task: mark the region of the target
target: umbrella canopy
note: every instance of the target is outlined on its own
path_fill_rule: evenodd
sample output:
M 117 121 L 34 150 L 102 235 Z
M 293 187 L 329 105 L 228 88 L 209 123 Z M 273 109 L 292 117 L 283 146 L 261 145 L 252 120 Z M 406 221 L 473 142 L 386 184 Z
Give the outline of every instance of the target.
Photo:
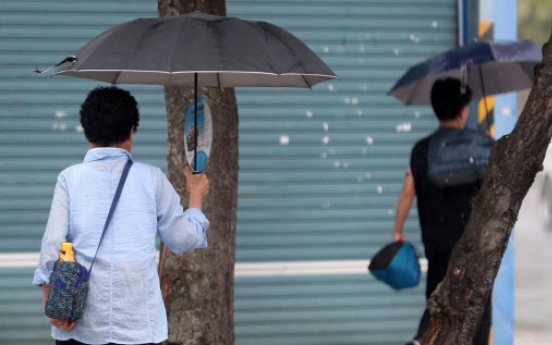
M 430 92 L 434 82 L 440 78 L 452 77 L 465 80 L 472 90 L 474 100 L 486 96 L 519 90 L 531 87 L 533 83 L 534 66 L 542 60 L 542 47 L 529 40 L 507 42 L 479 42 L 448 51 L 413 66 L 402 76 L 388 93 L 388 95 L 394 96 L 406 105 L 421 104 L 430 104 Z
M 325 63 L 300 40 L 285 30 L 269 23 L 243 20 L 237 18 L 216 16 L 198 12 L 194 12 L 177 16 L 156 18 L 141 18 L 113 27 L 94 38 L 74 54 L 76 58 L 62 64 L 54 74 L 86 78 L 116 84 L 155 84 L 162 85 L 226 87 L 268 86 L 283 87 L 311 87 L 316 84 L 337 77 Z

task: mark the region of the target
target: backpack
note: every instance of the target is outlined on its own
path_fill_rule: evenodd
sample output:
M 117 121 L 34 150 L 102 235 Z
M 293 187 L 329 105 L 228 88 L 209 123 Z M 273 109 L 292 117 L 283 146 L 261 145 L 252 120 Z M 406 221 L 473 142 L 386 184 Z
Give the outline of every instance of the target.
M 482 181 L 487 171 L 488 163 L 491 147 L 495 141 L 492 138 L 478 131 L 469 129 L 460 129 L 440 127 L 432 136 L 429 143 L 428 162 L 428 176 L 430 181 L 439 187 L 447 187 L 473 183 L 477 181 Z

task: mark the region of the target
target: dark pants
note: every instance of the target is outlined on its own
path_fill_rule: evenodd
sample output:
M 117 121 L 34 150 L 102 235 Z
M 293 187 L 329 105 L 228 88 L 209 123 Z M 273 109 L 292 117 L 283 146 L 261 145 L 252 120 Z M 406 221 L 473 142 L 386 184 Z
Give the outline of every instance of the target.
M 56 345 L 88 345 L 72 339 L 71 339 L 67 341 L 62 341 L 56 340 Z M 162 344 L 157 344 L 150 343 L 146 344 L 140 344 L 143 345 L 160 345 Z M 121 345 L 123 344 L 119 344 L 110 343 L 108 344 L 105 345 Z
M 428 299 L 437 286 L 445 277 L 448 265 L 448 257 L 444 257 L 440 258 L 436 258 L 428 259 L 428 266 L 426 292 L 426 299 Z M 489 337 L 492 320 L 491 310 L 492 310 L 490 299 L 486 305 L 485 310 L 480 323 L 473 340 L 473 345 L 488 345 L 489 341 Z M 419 341 L 423 338 L 423 336 L 430 326 L 430 317 L 428 309 L 426 308 L 421 319 L 415 339 Z

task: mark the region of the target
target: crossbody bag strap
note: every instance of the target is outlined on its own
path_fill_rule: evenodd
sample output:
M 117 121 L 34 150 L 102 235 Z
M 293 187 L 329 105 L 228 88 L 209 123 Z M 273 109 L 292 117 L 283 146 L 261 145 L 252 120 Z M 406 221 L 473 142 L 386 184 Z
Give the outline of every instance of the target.
M 124 185 L 129 171 L 133 163 L 131 159 L 129 159 L 126 164 L 123 170 L 118 186 L 111 205 L 105 224 L 96 252 L 91 264 L 90 268 L 87 272 L 90 274 L 100 247 L 101 243 L 103 239 L 112 217 L 118 202 Z

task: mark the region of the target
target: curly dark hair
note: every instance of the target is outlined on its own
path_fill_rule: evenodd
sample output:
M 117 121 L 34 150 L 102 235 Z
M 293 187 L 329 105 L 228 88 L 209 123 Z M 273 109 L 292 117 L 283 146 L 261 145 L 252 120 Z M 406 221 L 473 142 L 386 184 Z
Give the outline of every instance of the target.
M 463 108 L 470 103 L 472 96 L 472 90 L 466 85 L 464 94 L 462 92 L 461 87 L 461 83 L 460 79 L 450 78 L 440 79 L 434 82 L 431 91 L 431 104 L 436 115 L 440 121 L 446 121 L 453 120 L 460 116 L 460 112 Z
M 98 87 L 89 92 L 87 97 L 81 106 L 80 113 L 80 121 L 86 137 L 88 141 L 101 147 L 107 147 L 112 144 L 121 143 L 127 140 L 132 129 L 136 132 L 139 124 L 139 116 L 138 105 L 135 99 L 130 92 L 111 85 L 110 87 Z

